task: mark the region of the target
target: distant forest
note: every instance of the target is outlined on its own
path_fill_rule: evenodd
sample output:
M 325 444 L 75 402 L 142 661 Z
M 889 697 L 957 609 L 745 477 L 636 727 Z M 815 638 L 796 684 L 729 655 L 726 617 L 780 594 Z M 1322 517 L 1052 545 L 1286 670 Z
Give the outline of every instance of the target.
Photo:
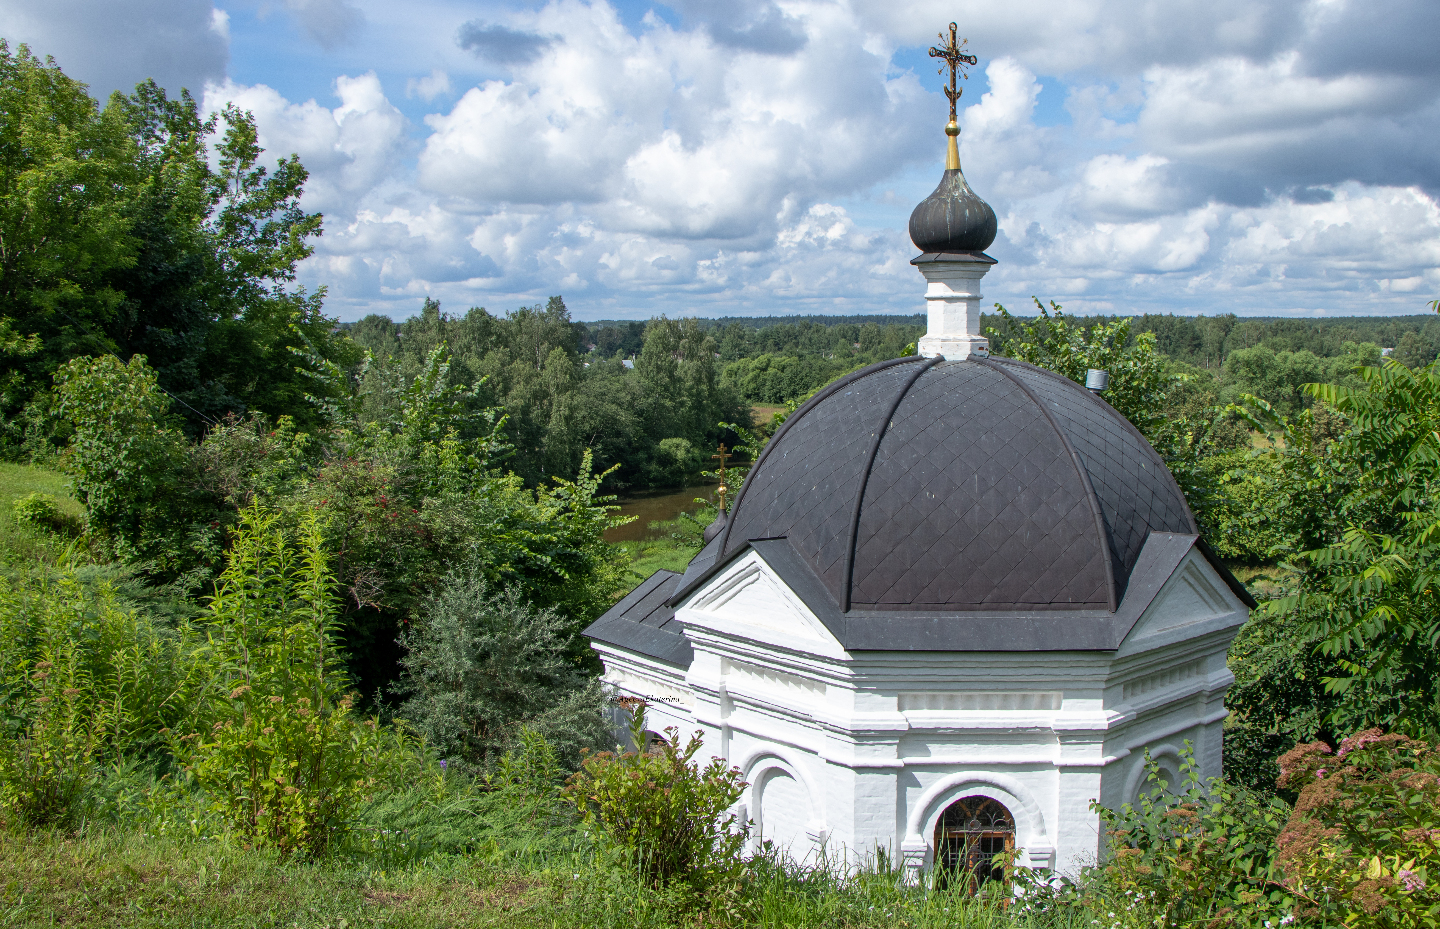
M 506 433 L 514 447 L 507 465 L 531 483 L 573 473 L 587 447 L 601 469 L 616 467 L 606 486 L 621 492 L 685 483 L 709 466 L 709 453 L 719 441 L 735 442 L 735 433 L 719 424 L 750 425 L 753 406 L 791 406 L 833 379 L 867 364 L 901 355 L 925 332 L 923 316 L 817 316 L 576 322 L 558 295 L 547 303 L 496 316 L 481 307 L 452 315 L 430 300 L 415 317 L 399 322 L 374 314 L 341 329 L 374 359 L 368 377 L 383 369 L 412 379 L 442 342 L 449 356 L 451 382 L 473 390 L 473 404 L 501 408 L 509 418 Z M 1258 395 L 1283 415 L 1293 415 L 1314 402 L 1301 389 L 1307 382 L 1347 383 L 1355 366 L 1378 363 L 1384 352 L 1412 368 L 1427 364 L 1440 354 L 1440 320 L 1432 315 L 1303 320 L 1226 316 L 1132 316 L 1131 339 L 1151 334 L 1174 373 L 1187 375 L 1184 405 L 1227 403 L 1244 394 Z M 986 314 L 982 324 L 1009 340 L 1029 318 Z M 1124 316 L 1065 317 L 1087 330 Z M 771 423 L 768 413 L 755 423 L 763 432 Z

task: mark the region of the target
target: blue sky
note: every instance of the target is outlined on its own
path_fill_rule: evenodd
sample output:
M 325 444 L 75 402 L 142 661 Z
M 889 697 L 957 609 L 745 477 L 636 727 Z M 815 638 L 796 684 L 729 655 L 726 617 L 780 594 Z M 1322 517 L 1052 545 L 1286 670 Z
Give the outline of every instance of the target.
M 927 47 L 952 18 L 979 58 L 961 100 L 962 158 L 968 179 L 1001 218 L 986 297 L 1019 308 L 1034 294 L 1078 311 L 1335 315 L 1421 313 L 1440 290 L 1440 69 L 1429 45 L 1440 30 L 1440 5 L 1430 0 L 1018 0 L 1014 3 L 797 0 L 506 3 L 421 0 L 401 5 L 360 0 L 52 0 L 0 0 L 0 36 L 50 55 L 100 96 L 153 76 L 173 92 L 187 86 L 211 109 L 232 101 L 254 112 L 270 155 L 298 153 L 312 174 L 305 203 L 326 215 L 326 233 L 300 275 L 306 286 L 326 286 L 330 311 L 348 320 L 372 311 L 407 317 L 430 295 L 455 312 L 478 304 L 499 312 L 561 293 L 578 318 L 920 311 L 923 289 L 905 229 L 910 210 L 940 179 L 946 104 Z

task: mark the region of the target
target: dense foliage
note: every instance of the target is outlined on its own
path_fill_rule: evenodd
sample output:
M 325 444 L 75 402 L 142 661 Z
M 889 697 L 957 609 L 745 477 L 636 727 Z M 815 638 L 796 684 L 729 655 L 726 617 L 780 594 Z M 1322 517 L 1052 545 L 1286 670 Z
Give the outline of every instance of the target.
M 1279 785 L 1298 796 L 1293 807 L 1278 798 L 1220 782 L 1201 784 L 1187 755 L 1182 784 L 1167 784 L 1157 765 L 1150 764 L 1150 794 L 1118 810 L 1099 809 L 1110 839 L 1109 856 L 1069 893 L 1077 897 L 1110 889 L 1137 924 L 1278 926 L 1291 924 L 1396 927 L 1433 926 L 1440 917 L 1440 899 L 1433 884 L 1440 820 L 1440 756 L 1433 744 L 1367 729 L 1341 741 L 1336 749 L 1320 741 L 1296 746 L 1279 760 Z
M 291 524 L 306 511 L 319 511 L 334 574 L 344 593 L 339 608 L 340 631 L 349 648 L 350 666 L 368 697 L 395 678 L 400 624 L 448 571 L 461 563 L 473 565 L 489 582 L 566 616 L 565 649 L 571 661 L 584 662 L 586 653 L 574 634 L 606 606 L 623 570 L 619 555 L 603 543 L 602 533 L 614 521 L 599 494 L 601 476 L 593 474 L 588 453 L 582 454 L 576 480 L 551 479 L 534 490 L 494 465 L 504 449 L 501 416 L 468 406 L 466 393 L 450 385 L 442 346 L 411 380 L 361 380 L 350 396 L 329 409 L 329 426 L 306 434 L 286 417 L 273 424 L 261 416 L 228 420 L 192 444 L 169 416 L 169 399 L 156 390 L 156 376 L 138 355 L 127 366 L 112 357 L 74 360 L 57 375 L 59 408 L 72 424 L 73 439 L 62 460 L 74 476 L 94 542 L 143 567 L 152 579 L 201 590 L 212 582 L 241 509 L 257 504 L 278 511 Z
M 228 413 L 255 411 L 315 420 L 303 397 L 316 388 L 293 358 L 296 348 L 333 361 L 347 358 L 348 343 L 333 337 L 333 323 L 321 313 L 320 297 L 293 285 L 296 264 L 311 253 L 322 219 L 298 207 L 307 172 L 295 157 L 281 157 L 271 170 L 261 164 L 254 119 L 233 107 L 206 119 L 188 93 L 172 100 L 153 82 L 142 83 L 129 97 L 118 93 L 101 109 L 82 85 L 22 47 L 13 52 L 0 40 L 0 260 L 0 443 L 11 452 L 24 441 L 33 452 L 58 437 L 44 415 L 51 374 L 71 358 L 105 354 L 150 356 L 161 388 L 180 401 L 176 411 L 191 435 Z
M 738 801 L 746 785 L 739 770 L 714 757 L 702 767 L 695 759 L 703 744 L 697 731 L 682 746 L 678 729 L 666 729 L 665 738 L 650 742 L 645 731 L 643 709 L 637 708 L 631 720 L 632 751 L 604 752 L 589 756 L 567 784 L 564 797 L 578 809 L 581 821 L 656 886 L 680 883 L 696 894 L 735 893 L 745 866 L 741 855 L 749 835 L 748 824 L 739 822 L 730 810 Z
M 492 591 L 480 567 L 465 564 L 441 581 L 436 593 L 422 603 L 401 638 L 404 672 L 396 688 L 407 697 L 399 712 L 453 769 L 473 774 L 493 767 L 495 759 L 514 746 L 522 731 L 544 740 L 572 770 L 578 765 L 582 749 L 606 744 L 611 735 L 605 720 L 606 694 L 571 654 L 576 632 L 574 621 L 521 600 L 519 590 Z
M 1440 891 L 1434 881 L 1440 870 L 1440 756 L 1433 745 L 1377 730 L 1364 730 L 1342 741 L 1336 750 L 1321 742 L 1297 746 L 1280 759 L 1282 785 L 1299 792 L 1295 811 L 1278 840 L 1277 863 L 1286 887 L 1297 899 L 1299 916 L 1342 921 L 1346 925 L 1397 927 L 1428 927 L 1440 922 Z
M 390 377 L 411 378 L 425 366 L 428 355 L 442 345 L 450 352 L 450 382 L 466 391 L 468 409 L 501 409 L 506 417 L 505 435 L 511 447 L 504 465 L 531 485 L 547 482 L 550 475 L 573 476 L 588 452 L 614 488 L 680 485 L 696 477 L 709 450 L 726 435 L 719 422 L 748 420 L 748 411 L 738 392 L 723 382 L 715 357 L 715 341 L 693 320 L 656 319 L 643 328 L 643 342 L 630 370 L 620 357 L 588 353 L 585 327 L 572 322 L 562 298 L 552 297 L 546 306 L 528 307 L 497 317 L 478 307 L 457 318 L 441 312 L 439 304 L 428 300 L 417 317 L 397 324 L 382 316 L 369 316 L 349 328 L 350 337 L 371 356 L 358 377 L 362 384 Z
M 355 806 L 374 792 L 383 779 L 399 779 L 415 764 L 398 735 L 355 715 L 336 640 L 336 606 L 321 513 L 305 513 L 294 533 L 285 532 L 274 515 L 247 509 L 214 596 L 195 631 L 206 638 L 192 643 L 197 689 L 191 697 L 191 724 L 183 734 L 168 731 L 175 755 L 226 822 L 237 833 L 288 853 L 324 854 L 349 827 Z

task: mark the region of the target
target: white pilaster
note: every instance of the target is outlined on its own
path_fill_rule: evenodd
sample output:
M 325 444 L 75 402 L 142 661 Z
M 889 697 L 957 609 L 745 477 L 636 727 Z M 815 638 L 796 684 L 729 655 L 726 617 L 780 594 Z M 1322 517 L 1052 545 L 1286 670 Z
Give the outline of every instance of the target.
M 943 357 L 950 360 L 960 360 L 974 355 L 985 358 L 988 354 L 988 341 L 980 332 L 980 281 L 991 265 L 972 260 L 962 261 L 933 260 L 916 265 L 928 283 L 926 293 L 927 315 L 927 333 L 917 343 L 917 353 L 924 357 Z

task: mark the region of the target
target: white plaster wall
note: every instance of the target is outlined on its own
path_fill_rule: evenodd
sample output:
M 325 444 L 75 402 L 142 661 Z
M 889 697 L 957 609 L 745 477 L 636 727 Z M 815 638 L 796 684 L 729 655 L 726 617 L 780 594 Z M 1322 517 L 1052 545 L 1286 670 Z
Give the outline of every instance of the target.
M 780 767 L 771 767 L 759 775 L 752 789 L 753 802 L 751 814 L 756 823 L 758 838 L 762 841 L 769 841 L 798 859 L 806 857 L 812 852 L 805 834 L 811 818 L 809 814 L 812 797 L 809 791 L 794 775 Z
M 1101 848 L 1099 816 L 1090 809 L 1094 799 L 1113 807 L 1132 800 L 1145 750 L 1172 759 L 1188 738 L 1206 777 L 1219 774 L 1224 689 L 1233 681 L 1225 667 L 1225 650 L 1245 610 L 1198 554 L 1188 556 L 1117 653 L 846 653 L 753 550 L 716 577 L 676 611 L 696 654 L 689 669 L 668 668 L 634 654 L 599 646 L 609 680 L 626 693 L 651 700 L 650 729 L 678 725 L 684 738 L 697 728 L 704 733 L 706 752 L 738 766 L 751 785 L 742 803 L 767 838 L 785 846 L 796 860 L 811 860 L 823 846 L 832 860 L 867 858 L 882 849 L 917 866 L 931 863 L 934 825 L 950 802 L 979 794 L 1001 801 L 1016 818 L 1017 842 L 1033 864 L 1071 872 L 1094 861 Z

